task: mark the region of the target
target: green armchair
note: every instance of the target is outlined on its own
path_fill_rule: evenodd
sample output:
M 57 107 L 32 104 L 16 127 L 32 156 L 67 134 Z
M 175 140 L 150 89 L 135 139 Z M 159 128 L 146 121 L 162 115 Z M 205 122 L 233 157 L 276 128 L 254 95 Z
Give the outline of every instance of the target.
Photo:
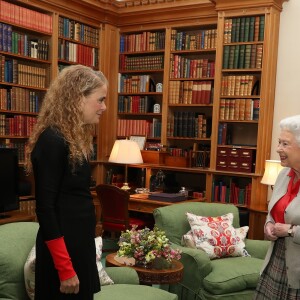
M 2 225 L 0 227 L 0 300 L 29 300 L 26 291 L 24 279 L 24 267 L 27 257 L 35 242 L 38 224 L 33 222 L 19 222 Z M 136 272 L 133 268 L 125 267 L 111 267 L 105 269 L 108 274 L 115 284 L 103 286 L 101 291 L 94 296 L 95 300 L 178 300 L 177 296 L 166 291 L 154 287 L 139 285 L 139 279 Z
M 155 224 L 161 229 L 165 231 L 166 235 L 172 243 L 172 248 L 178 248 L 182 250 L 182 256 L 181 261 L 184 266 L 184 273 L 182 282 L 174 286 L 170 286 L 169 290 L 179 296 L 179 299 L 185 300 L 194 299 L 215 299 L 242 300 L 252 299 L 255 288 L 258 281 L 261 267 L 269 245 L 268 241 L 245 239 L 246 249 L 252 257 L 230 257 L 211 260 L 205 252 L 201 250 L 181 246 L 181 237 L 190 230 L 190 226 L 187 220 L 186 211 L 196 215 L 209 216 L 220 216 L 231 212 L 234 216 L 233 225 L 236 228 L 240 227 L 239 222 L 239 215 L 237 207 L 231 204 L 209 203 L 188 203 L 176 204 L 155 209 L 154 214 Z

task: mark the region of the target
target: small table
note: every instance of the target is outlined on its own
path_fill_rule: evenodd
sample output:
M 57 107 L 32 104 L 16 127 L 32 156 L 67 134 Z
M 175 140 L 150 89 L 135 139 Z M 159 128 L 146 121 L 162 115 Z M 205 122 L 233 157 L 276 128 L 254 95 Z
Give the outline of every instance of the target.
M 139 278 L 141 284 L 147 285 L 158 284 L 173 284 L 177 283 L 181 281 L 183 276 L 183 264 L 179 261 L 173 260 L 170 267 L 171 268 L 163 269 L 146 268 L 138 266 L 128 266 L 136 270 L 138 274 Z M 106 266 L 113 266 L 117 267 L 126 266 L 113 259 L 117 254 L 116 252 L 106 255 Z

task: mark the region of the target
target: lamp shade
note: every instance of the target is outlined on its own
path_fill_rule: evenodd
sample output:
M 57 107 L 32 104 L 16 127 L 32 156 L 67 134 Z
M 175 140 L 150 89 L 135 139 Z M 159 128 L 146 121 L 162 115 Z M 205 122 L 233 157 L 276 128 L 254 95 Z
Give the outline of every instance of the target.
M 143 163 L 143 160 L 140 149 L 138 145 L 135 141 L 129 140 L 116 140 L 115 142 L 108 161 L 110 162 L 128 164 L 134 164 Z
M 263 177 L 261 181 L 262 184 L 271 185 L 271 186 L 274 185 L 278 175 L 282 168 L 280 161 L 276 160 L 266 160 L 265 165 L 265 171 Z

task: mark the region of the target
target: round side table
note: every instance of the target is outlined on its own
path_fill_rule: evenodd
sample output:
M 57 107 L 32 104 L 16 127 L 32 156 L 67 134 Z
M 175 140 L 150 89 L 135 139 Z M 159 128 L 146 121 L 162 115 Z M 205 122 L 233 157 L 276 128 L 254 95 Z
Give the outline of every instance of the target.
M 139 278 L 141 284 L 147 285 L 158 284 L 174 284 L 179 282 L 182 280 L 183 272 L 183 266 L 180 261 L 174 260 L 169 268 L 163 269 L 147 268 L 140 266 L 127 266 L 136 270 L 138 274 Z M 116 256 L 116 252 L 106 255 L 106 266 L 110 267 L 111 266 L 119 267 L 124 265 L 116 261 L 114 258 Z

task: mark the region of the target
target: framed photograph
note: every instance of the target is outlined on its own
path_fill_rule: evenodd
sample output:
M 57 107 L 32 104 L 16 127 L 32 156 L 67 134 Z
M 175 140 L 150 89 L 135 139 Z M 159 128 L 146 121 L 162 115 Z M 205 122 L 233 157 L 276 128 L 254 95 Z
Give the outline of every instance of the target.
M 131 135 L 129 139 L 134 141 L 137 142 L 138 146 L 139 145 L 140 150 L 143 150 L 145 145 L 146 140 L 146 136 L 140 135 Z

